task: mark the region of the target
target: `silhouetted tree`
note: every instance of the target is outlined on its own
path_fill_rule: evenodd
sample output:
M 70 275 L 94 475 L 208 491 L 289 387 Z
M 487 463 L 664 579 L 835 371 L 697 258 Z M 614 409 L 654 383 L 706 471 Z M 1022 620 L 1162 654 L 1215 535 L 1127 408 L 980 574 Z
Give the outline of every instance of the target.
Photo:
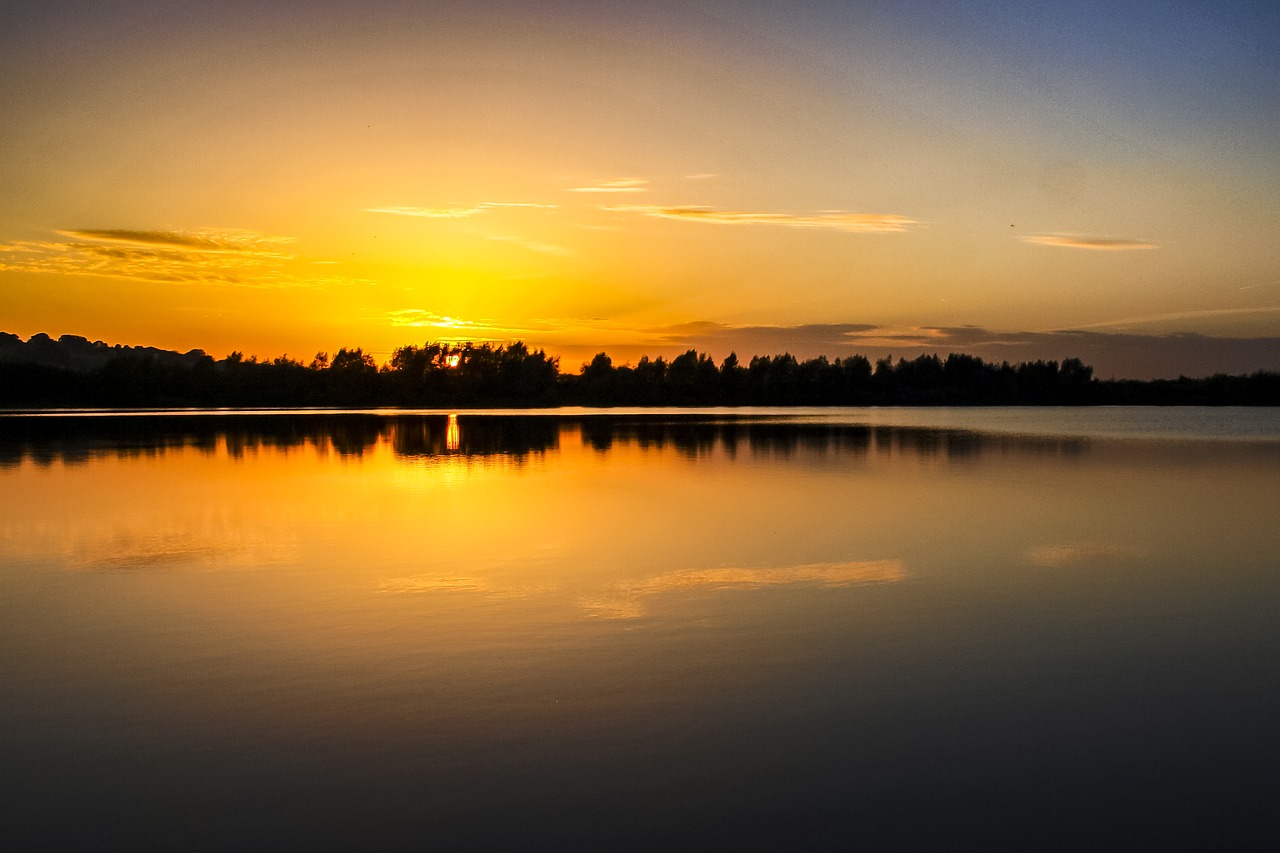
M 1085 404 L 1280 405 L 1280 374 L 1263 371 L 1248 375 L 1149 381 L 1095 380 L 1092 368 L 1077 358 L 994 364 L 966 354 L 925 354 L 910 360 L 883 358 L 872 365 L 865 356 L 853 355 L 830 362 L 823 355 L 801 362 L 790 354 L 753 357 L 745 368 L 733 352 L 717 367 L 709 355 L 690 349 L 670 362 L 642 357 L 636 365 L 615 366 L 607 353 L 599 353 L 575 375 L 560 375 L 558 360 L 519 341 L 507 345 L 430 343 L 398 348 L 382 368 L 361 348 L 342 348 L 332 357 L 321 351 L 307 365 L 286 355 L 263 361 L 235 350 L 219 362 L 198 350 L 179 353 L 144 347 L 110 346 L 75 336 L 34 335 L 28 341 L 0 332 L 0 406 L 401 406 L 622 405 L 858 405 Z

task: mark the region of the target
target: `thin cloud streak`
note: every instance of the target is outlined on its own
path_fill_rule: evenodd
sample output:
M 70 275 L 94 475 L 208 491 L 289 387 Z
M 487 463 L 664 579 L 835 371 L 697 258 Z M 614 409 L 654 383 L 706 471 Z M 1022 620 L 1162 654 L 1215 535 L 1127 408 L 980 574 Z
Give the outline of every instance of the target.
M 649 191 L 645 185 L 649 183 L 647 179 L 635 178 L 628 178 L 609 181 L 600 181 L 587 186 L 569 188 L 568 191 L 579 193 L 640 193 Z
M 1217 337 L 1194 334 L 1146 334 L 1082 329 L 1046 331 L 998 331 L 975 326 L 896 328 L 872 324 L 841 323 L 788 326 L 738 326 L 706 320 L 659 327 L 623 329 L 614 324 L 594 330 L 576 322 L 566 323 L 565 331 L 573 335 L 572 356 L 605 351 L 616 357 L 673 356 L 691 348 L 721 358 L 734 351 L 740 358 L 789 352 L 797 358 L 865 356 L 874 361 L 885 358 L 910 360 L 920 355 L 967 353 L 995 363 L 1078 357 L 1095 368 L 1095 376 L 1142 379 L 1251 373 L 1257 370 L 1280 370 L 1280 338 Z M 631 344 L 591 343 L 584 334 L 607 332 L 614 341 L 625 332 Z
M 550 204 L 519 202 L 483 202 L 470 207 L 462 206 L 435 208 L 415 206 L 395 206 L 379 208 L 365 208 L 364 212 L 417 218 L 444 219 L 456 219 L 467 218 L 497 209 L 555 209 L 558 205 Z
M 454 342 L 492 342 L 527 337 L 532 334 L 554 332 L 563 327 L 553 322 L 536 320 L 519 326 L 504 324 L 494 320 L 483 318 L 473 320 L 435 313 L 424 309 L 408 308 L 387 312 L 385 319 L 392 327 L 423 328 L 437 330 L 436 339 Z
M 732 349 L 746 355 L 771 354 L 791 351 L 842 354 L 848 350 L 856 336 L 879 328 L 869 324 L 807 324 L 795 326 L 738 326 L 707 321 L 697 321 L 643 330 L 645 334 L 654 337 L 663 344 L 727 352 Z
M 726 211 L 702 206 L 683 206 L 615 205 L 601 207 L 602 211 L 635 213 L 651 217 L 681 221 L 692 221 L 726 225 L 772 225 L 792 228 L 827 229 L 853 233 L 901 233 L 918 221 L 896 214 L 877 214 L 831 211 L 805 215 L 771 212 Z
M 511 243 L 527 250 L 541 254 L 552 255 L 562 257 L 569 257 L 573 255 L 573 251 L 563 246 L 527 240 L 517 237 L 502 235 L 488 235 L 486 239 L 497 242 Z
M 446 219 L 456 219 L 474 216 L 484 212 L 485 208 L 480 206 L 472 207 L 431 208 L 408 206 L 395 206 L 383 208 L 366 208 L 365 212 L 417 218 Z
M 292 242 L 291 238 L 258 234 L 252 231 L 231 229 L 207 229 L 189 232 L 181 231 L 155 231 L 120 229 L 65 229 L 54 232 L 60 235 L 74 239 L 134 246 L 154 246 L 205 253 L 251 254 L 267 257 L 291 257 L 280 252 L 279 247 Z
M 1039 234 L 1019 237 L 1025 242 L 1044 246 L 1102 251 L 1146 250 L 1160 248 L 1155 244 L 1141 240 L 1122 238 L 1095 237 L 1071 234 Z
M 1223 337 L 1184 333 L 1158 335 L 1073 329 L 1049 331 L 996 331 L 974 326 L 953 327 L 924 327 L 897 330 L 884 328 L 850 336 L 855 347 L 873 358 L 888 355 L 910 358 L 920 354 L 968 353 L 992 361 L 1023 361 L 1077 357 L 1094 367 L 1096 376 L 1142 379 L 1208 376 L 1217 373 L 1243 374 L 1260 370 L 1280 370 L 1280 338 Z
M 1087 329 L 1131 326 L 1189 319 L 1275 313 L 1280 313 L 1280 306 L 1257 306 L 1252 307 L 1196 310 L 1141 316 L 1074 326 L 1070 329 Z

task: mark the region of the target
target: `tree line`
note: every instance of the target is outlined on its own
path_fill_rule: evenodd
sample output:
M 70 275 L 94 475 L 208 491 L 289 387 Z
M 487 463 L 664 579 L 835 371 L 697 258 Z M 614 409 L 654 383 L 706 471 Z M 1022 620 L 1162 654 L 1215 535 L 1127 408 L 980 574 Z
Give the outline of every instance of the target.
M 72 407 L 423 407 L 666 406 L 1063 405 L 1134 404 L 1167 405 L 1280 405 L 1280 373 L 1148 381 L 1095 379 L 1092 368 L 1076 358 L 998 363 L 959 353 L 872 361 L 861 355 L 801 360 L 792 355 L 754 356 L 744 364 L 733 352 L 720 362 L 692 349 L 672 359 L 642 357 L 636 364 L 617 365 L 602 351 L 576 373 L 561 373 L 558 358 L 520 343 L 430 343 L 400 347 L 383 366 L 361 348 L 318 353 L 307 363 L 284 356 L 266 361 L 234 352 L 219 361 L 197 350 L 184 354 L 141 348 L 113 348 L 69 336 L 53 341 L 44 335 L 30 353 L 15 335 L 0 338 L 0 406 L 7 408 Z

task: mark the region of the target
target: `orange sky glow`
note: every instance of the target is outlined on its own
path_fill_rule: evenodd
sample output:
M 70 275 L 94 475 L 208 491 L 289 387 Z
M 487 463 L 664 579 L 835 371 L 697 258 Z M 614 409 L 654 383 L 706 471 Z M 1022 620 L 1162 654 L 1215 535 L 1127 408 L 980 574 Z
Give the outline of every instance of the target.
M 269 357 L 361 346 L 384 362 L 396 346 L 429 341 L 523 341 L 554 353 L 568 371 L 603 349 L 620 361 L 696 348 L 710 353 L 828 355 L 966 351 L 997 359 L 1086 357 L 1105 376 L 1280 369 L 1280 111 L 1276 13 L 1264 5 L 1085 4 L 1010 17 L 1002 4 L 800 2 L 787 8 L 747 2 L 694 4 L 320 2 L 304 16 L 288 4 L 133 2 L 118 4 L 65 3 L 0 12 L 5 127 L 0 142 L 0 330 Z

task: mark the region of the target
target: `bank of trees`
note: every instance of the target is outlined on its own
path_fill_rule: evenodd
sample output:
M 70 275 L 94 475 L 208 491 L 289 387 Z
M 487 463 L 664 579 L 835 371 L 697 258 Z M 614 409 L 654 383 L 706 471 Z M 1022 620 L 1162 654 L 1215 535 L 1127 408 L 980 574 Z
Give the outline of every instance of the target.
M 218 361 L 199 351 L 183 354 L 89 345 L 82 338 L 51 340 L 43 335 L 29 353 L 14 335 L 0 340 L 0 407 L 290 407 L 323 406 L 361 407 L 662 406 L 1062 405 L 1103 404 L 1280 405 L 1280 374 L 1262 372 L 1251 375 L 1151 381 L 1096 381 L 1092 368 L 1075 358 L 1009 364 L 957 353 L 872 362 L 862 355 L 801 360 L 792 355 L 755 356 L 744 363 L 734 353 L 719 362 L 692 349 L 668 361 L 661 357 L 616 366 L 602 351 L 576 373 L 560 373 L 558 359 L 520 342 L 505 345 L 430 343 L 399 347 L 382 366 L 360 347 L 318 354 L 307 363 L 286 357 L 262 361 L 236 352 Z
M 930 354 L 911 360 L 885 358 L 873 364 L 861 354 L 831 361 L 824 357 L 801 361 L 792 355 L 755 356 L 744 366 L 733 353 L 717 366 L 707 355 L 691 350 L 671 360 L 642 358 L 637 365 L 614 366 L 606 353 L 599 353 L 568 385 L 565 396 L 579 403 L 593 405 L 750 405 L 754 406 L 1056 404 L 1088 403 L 1093 370 L 1079 360 L 1027 362 L 1015 365 L 987 363 L 974 356 L 952 354 L 944 359 Z
M 0 407 L 78 406 L 83 407 L 217 407 L 536 406 L 557 405 L 560 383 L 558 360 L 518 342 L 509 345 L 432 343 L 398 348 L 386 364 L 379 366 L 372 355 L 357 347 L 319 353 L 307 363 L 286 356 L 264 361 L 235 352 L 220 361 L 203 354 L 180 361 L 135 351 L 123 351 L 78 370 L 58 362 L 56 345 L 52 350 L 45 339 L 38 350 L 43 360 L 28 360 L 12 345 L 0 349 Z

